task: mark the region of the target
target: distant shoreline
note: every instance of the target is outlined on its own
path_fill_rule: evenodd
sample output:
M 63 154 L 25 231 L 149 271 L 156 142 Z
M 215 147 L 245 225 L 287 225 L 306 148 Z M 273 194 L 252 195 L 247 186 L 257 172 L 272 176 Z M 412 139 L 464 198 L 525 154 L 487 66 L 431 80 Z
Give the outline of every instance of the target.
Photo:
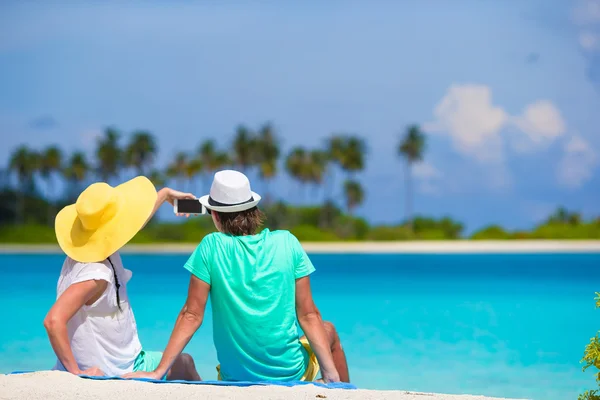
M 460 240 L 458 241 L 414 241 L 392 242 L 303 242 L 303 246 L 308 253 L 317 254 L 390 254 L 475 253 L 600 253 L 600 240 L 526 240 L 482 241 Z M 154 254 L 189 254 L 196 248 L 197 244 L 191 243 L 152 243 L 150 244 L 133 244 L 125 246 L 121 253 Z M 0 244 L 0 254 L 56 254 L 61 252 L 57 245 L 47 244 Z

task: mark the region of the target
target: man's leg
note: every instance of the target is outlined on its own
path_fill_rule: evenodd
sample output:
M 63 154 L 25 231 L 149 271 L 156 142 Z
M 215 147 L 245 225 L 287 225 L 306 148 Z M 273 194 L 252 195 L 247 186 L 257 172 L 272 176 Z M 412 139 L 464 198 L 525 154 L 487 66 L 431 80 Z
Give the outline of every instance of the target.
M 182 353 L 176 359 L 167 375 L 167 380 L 179 380 L 196 381 L 200 381 L 201 379 L 196 369 L 193 359 L 190 355 L 186 353 Z
M 350 382 L 348 366 L 345 354 L 341 344 L 339 336 L 334 326 L 331 322 L 324 321 L 324 327 L 327 332 L 329 337 L 329 341 L 333 358 L 334 363 L 339 375 L 342 382 Z

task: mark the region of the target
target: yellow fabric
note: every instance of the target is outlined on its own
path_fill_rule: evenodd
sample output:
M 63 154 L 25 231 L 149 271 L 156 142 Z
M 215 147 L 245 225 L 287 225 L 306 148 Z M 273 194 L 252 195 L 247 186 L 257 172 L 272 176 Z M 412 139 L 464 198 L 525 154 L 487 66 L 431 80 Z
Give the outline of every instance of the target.
M 157 193 L 154 186 L 147 178 L 140 176 L 113 188 L 105 183 L 95 183 L 86 188 L 80 195 L 75 204 L 67 206 L 58 213 L 55 222 L 55 231 L 58 243 L 62 250 L 71 258 L 80 262 L 101 262 L 125 245 L 144 225 L 153 210 L 157 197 Z
M 303 376 L 300 380 L 303 381 L 307 381 L 311 382 L 315 380 L 320 371 L 320 367 L 316 355 L 312 349 L 306 337 L 303 337 L 299 340 L 307 352 L 309 357 L 308 364 L 307 368 Z M 216 368 L 218 375 L 218 380 L 221 381 L 222 379 L 220 372 L 220 363 Z
M 320 367 L 316 355 L 312 349 L 306 337 L 302 337 L 300 340 L 301 344 L 303 345 L 307 352 L 309 357 L 307 369 L 301 381 L 314 381 L 319 373 L 320 371 Z

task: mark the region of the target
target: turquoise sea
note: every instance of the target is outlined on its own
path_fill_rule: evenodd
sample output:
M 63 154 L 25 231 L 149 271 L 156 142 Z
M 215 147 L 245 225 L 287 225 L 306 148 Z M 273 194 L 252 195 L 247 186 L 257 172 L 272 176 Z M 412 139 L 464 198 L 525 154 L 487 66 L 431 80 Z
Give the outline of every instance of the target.
M 600 310 L 594 310 L 594 291 L 600 291 L 600 254 L 370 255 L 319 255 L 310 256 L 318 270 L 313 276 L 314 295 L 324 317 L 336 324 L 348 357 L 352 381 L 362 388 L 472 394 L 545 400 L 573 399 L 586 388 L 593 388 L 595 383 L 591 373 L 583 373 L 579 363 L 586 343 L 600 327 Z M 53 365 L 54 357 L 42 324 L 44 316 L 54 300 L 57 280 L 63 257 L 58 255 L 0 255 L 0 372 L 48 369 Z M 182 267 L 187 257 L 183 255 L 126 255 L 122 256 L 126 267 L 134 272 L 129 290 L 143 345 L 146 349 L 163 350 L 177 314 L 184 303 L 189 276 Z M 215 380 L 216 355 L 212 342 L 212 317 L 209 309 L 205 322 L 186 350 L 195 357 L 201 377 Z

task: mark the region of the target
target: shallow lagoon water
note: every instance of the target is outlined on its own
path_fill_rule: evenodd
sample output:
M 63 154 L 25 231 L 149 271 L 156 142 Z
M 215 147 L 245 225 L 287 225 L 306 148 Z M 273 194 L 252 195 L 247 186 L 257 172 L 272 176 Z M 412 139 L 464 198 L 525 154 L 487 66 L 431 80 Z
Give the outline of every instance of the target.
M 348 357 L 352 381 L 362 388 L 474 394 L 547 400 L 570 399 L 595 384 L 592 374 L 581 372 L 580 360 L 586 344 L 599 328 L 600 310 L 594 310 L 594 291 L 600 291 L 600 254 L 455 254 L 369 255 L 319 254 L 310 256 L 317 269 L 312 278 L 314 295 L 324 317 L 336 325 Z M 43 318 L 55 298 L 56 284 L 63 257 L 58 255 L 0 255 L 0 320 L 4 322 L 0 334 L 0 372 L 48 369 L 54 364 L 54 356 L 42 325 Z M 135 273 L 128 287 L 143 346 L 150 350 L 162 350 L 166 344 L 176 317 L 185 299 L 189 275 L 182 267 L 187 255 L 135 255 L 127 254 L 122 256 L 126 267 Z M 212 319 L 209 307 L 205 323 L 186 349 L 196 360 L 200 374 L 206 379 L 216 379 L 216 354 L 212 341 Z

